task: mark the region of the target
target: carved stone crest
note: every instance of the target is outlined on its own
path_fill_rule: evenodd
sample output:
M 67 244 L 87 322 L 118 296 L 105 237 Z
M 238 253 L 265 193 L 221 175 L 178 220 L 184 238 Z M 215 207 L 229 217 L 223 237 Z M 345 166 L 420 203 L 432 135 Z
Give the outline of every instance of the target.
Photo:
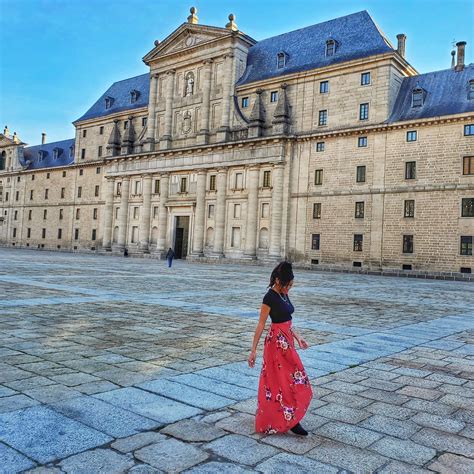
M 183 134 L 187 134 L 191 132 L 192 128 L 192 115 L 190 111 L 186 111 L 183 116 L 182 127 L 182 132 Z

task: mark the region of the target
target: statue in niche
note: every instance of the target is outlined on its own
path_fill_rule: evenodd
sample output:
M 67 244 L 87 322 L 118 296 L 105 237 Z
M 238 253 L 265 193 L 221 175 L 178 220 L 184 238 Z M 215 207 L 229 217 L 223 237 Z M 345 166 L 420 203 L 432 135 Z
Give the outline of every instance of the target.
M 191 72 L 190 72 L 186 75 L 185 80 L 186 84 L 185 85 L 185 97 L 193 95 L 194 91 L 194 74 Z
M 185 134 L 187 134 L 191 132 L 192 128 L 192 116 L 190 111 L 186 111 L 183 117 L 182 128 L 182 132 Z

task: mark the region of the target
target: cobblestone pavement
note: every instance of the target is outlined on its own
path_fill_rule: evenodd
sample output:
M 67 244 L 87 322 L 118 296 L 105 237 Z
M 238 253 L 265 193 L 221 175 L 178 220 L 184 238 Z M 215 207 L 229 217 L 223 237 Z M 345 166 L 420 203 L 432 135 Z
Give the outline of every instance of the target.
M 268 267 L 177 263 L 169 270 L 161 261 L 7 249 L 0 249 L 0 473 L 30 472 L 43 473 L 132 473 L 179 472 L 206 473 L 287 472 L 474 473 L 474 290 L 470 283 L 321 273 L 298 270 L 292 298 L 296 308 L 294 321 L 312 347 L 300 353 L 313 382 L 315 395 L 304 423 L 311 435 L 302 439 L 291 434 L 266 436 L 254 433 L 254 415 L 259 371 L 245 365 L 269 271 Z

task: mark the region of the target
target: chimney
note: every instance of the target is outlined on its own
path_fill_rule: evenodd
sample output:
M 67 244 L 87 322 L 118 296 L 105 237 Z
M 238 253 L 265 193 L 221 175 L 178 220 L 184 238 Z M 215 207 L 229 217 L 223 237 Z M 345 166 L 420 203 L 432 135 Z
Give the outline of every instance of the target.
M 46 142 L 46 133 L 44 132 L 42 134 L 42 138 L 41 143 L 43 146 Z
M 397 45 L 397 51 L 404 59 L 405 57 L 405 51 L 406 39 L 406 35 L 404 34 L 398 34 L 397 37 L 398 44 Z
M 461 41 L 461 42 L 456 43 L 457 51 L 457 65 L 456 63 L 455 71 L 461 71 L 464 69 L 465 49 L 466 42 L 465 41 Z

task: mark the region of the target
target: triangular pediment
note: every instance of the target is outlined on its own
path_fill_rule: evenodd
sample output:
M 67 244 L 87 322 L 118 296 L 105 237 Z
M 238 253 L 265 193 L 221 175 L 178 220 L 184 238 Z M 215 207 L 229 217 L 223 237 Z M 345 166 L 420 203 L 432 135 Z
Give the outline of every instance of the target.
M 177 53 L 200 46 L 207 43 L 220 40 L 228 37 L 232 35 L 232 31 L 222 28 L 184 23 L 177 29 L 160 43 L 142 59 L 147 64 L 157 58 L 171 54 Z

